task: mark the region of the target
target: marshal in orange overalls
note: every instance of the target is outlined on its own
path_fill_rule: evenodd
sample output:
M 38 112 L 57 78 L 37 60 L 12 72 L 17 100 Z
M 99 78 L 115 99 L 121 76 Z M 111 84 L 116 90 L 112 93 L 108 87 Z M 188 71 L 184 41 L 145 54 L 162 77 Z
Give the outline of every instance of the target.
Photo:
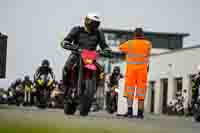
M 128 98 L 133 100 L 134 96 L 134 91 L 136 86 L 136 98 L 139 100 L 144 100 L 146 94 L 147 82 L 147 74 L 148 74 L 147 70 L 148 68 L 150 51 L 152 46 L 150 42 L 144 39 L 137 39 L 137 38 L 133 40 L 130 40 L 120 45 L 119 48 L 121 51 L 126 53 L 126 58 L 127 64 L 125 82 L 125 89 L 124 96 Z

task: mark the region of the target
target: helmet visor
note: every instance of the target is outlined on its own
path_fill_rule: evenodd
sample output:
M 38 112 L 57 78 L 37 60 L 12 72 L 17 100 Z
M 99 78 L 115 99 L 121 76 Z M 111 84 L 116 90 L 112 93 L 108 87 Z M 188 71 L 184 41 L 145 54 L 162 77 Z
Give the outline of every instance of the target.
M 94 21 L 91 22 L 91 27 L 94 29 L 98 29 L 100 25 L 100 22 Z
M 85 21 L 85 25 L 89 30 L 93 31 L 98 29 L 100 25 L 100 22 L 92 20 L 88 18 L 86 18 Z

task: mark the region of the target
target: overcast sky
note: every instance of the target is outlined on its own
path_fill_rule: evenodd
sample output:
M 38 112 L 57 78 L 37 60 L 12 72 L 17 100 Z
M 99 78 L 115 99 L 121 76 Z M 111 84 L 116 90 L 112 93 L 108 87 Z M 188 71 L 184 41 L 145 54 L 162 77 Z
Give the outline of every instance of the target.
M 28 74 L 32 75 L 43 58 L 48 58 L 51 62 L 57 77 L 59 80 L 61 73 L 61 69 L 68 55 L 65 50 L 61 49 L 58 43 L 61 37 L 63 32 L 68 31 L 72 26 L 82 24 L 84 16 L 89 12 L 99 12 L 103 19 L 102 27 L 107 28 L 132 29 L 138 26 L 143 26 L 145 30 L 157 32 L 182 32 L 192 34 L 184 42 L 184 46 L 190 46 L 200 44 L 199 30 L 200 28 L 200 1 L 196 0 L 0 0 L 0 32 L 5 32 L 8 36 L 8 50 L 7 73 L 7 77 L 11 79 Z

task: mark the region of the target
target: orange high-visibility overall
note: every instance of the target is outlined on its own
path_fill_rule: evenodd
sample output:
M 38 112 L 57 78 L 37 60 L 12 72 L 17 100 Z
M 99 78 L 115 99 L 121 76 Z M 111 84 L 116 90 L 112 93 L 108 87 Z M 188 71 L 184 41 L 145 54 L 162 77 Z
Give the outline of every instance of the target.
M 124 96 L 128 98 L 129 99 L 134 99 L 134 95 L 135 87 L 136 87 L 136 98 L 139 100 L 144 100 L 146 94 L 147 82 L 147 74 L 148 74 L 147 70 L 149 62 L 149 57 L 152 45 L 151 46 L 151 42 L 148 41 L 143 39 L 133 39 L 135 40 L 130 40 L 120 45 L 119 48 L 122 51 L 126 53 L 126 57 L 127 65 L 126 69 L 125 86 Z

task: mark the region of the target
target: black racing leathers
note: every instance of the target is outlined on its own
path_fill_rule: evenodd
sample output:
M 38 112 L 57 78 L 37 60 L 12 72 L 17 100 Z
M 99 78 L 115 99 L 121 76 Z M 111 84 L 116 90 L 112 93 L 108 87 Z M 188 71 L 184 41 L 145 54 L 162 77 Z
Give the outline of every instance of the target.
M 52 79 L 55 80 L 55 76 L 51 68 L 50 67 L 46 67 L 40 66 L 36 71 L 36 73 L 34 75 L 34 81 L 35 81 L 40 78 L 40 76 L 44 75 L 47 76 L 49 75 L 47 74 L 50 74 Z
M 64 42 L 65 41 L 72 43 L 72 44 L 77 46 L 78 48 L 92 50 L 96 50 L 97 46 L 99 45 L 101 49 L 105 49 L 109 47 L 106 44 L 104 35 L 101 31 L 97 30 L 98 31 L 92 32 L 90 33 L 86 31 L 84 27 L 80 27 L 78 26 L 73 28 L 72 29 L 68 35 L 64 38 Z M 65 86 L 67 83 L 67 76 L 68 72 L 73 65 L 77 64 L 77 61 L 79 61 L 77 54 L 71 53 L 64 66 L 63 71 L 63 79 Z M 99 64 L 98 66 L 100 66 Z

